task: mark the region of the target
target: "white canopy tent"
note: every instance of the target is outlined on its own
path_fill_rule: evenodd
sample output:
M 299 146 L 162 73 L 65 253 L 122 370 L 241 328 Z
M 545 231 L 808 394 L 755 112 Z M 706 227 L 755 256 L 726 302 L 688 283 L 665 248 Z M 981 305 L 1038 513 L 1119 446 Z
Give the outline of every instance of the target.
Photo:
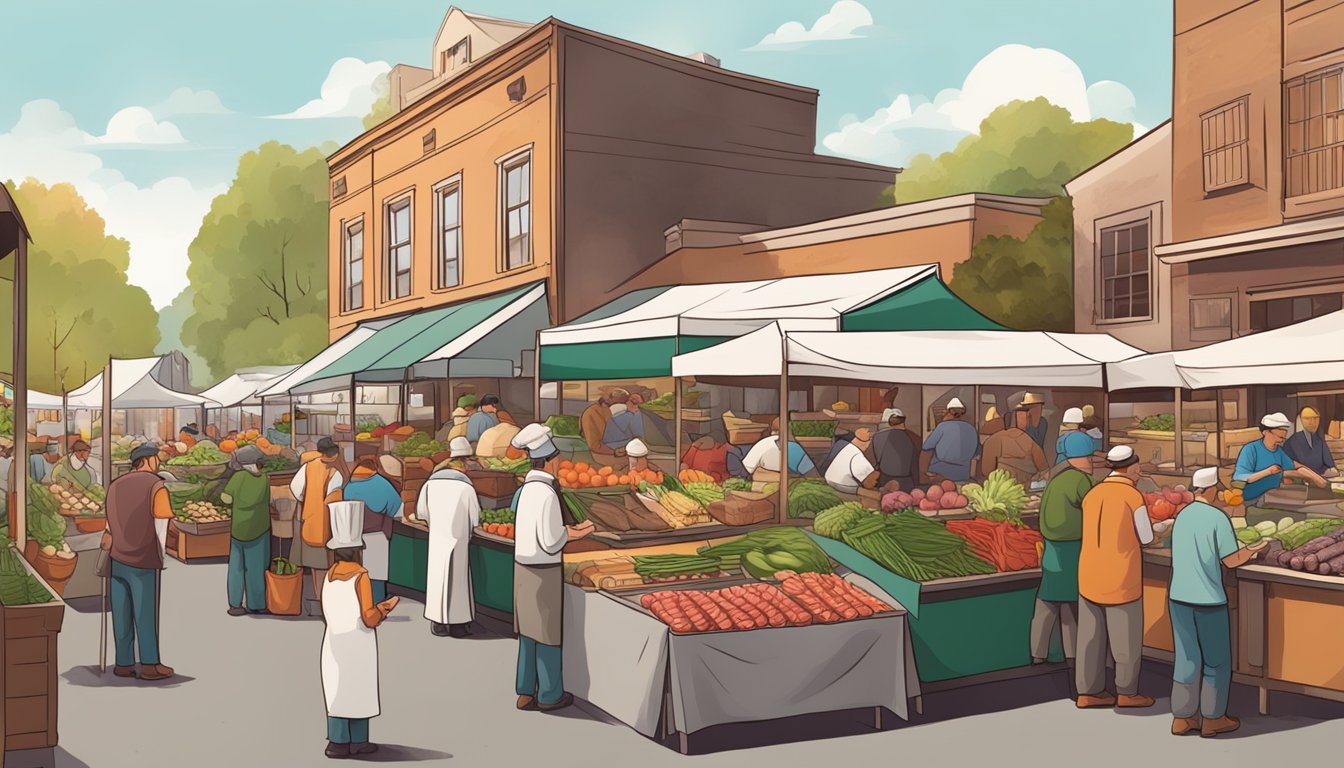
M 33 390 L 28 390 L 26 408 L 28 410 L 44 410 L 61 409 L 64 405 L 61 397 L 57 395 L 53 395 Z
M 111 407 L 118 410 L 148 408 L 182 408 L 217 407 L 217 403 L 203 397 L 172 390 L 159 383 L 152 375 L 161 358 L 153 357 L 111 361 Z M 101 372 L 68 395 L 68 404 L 70 408 L 101 409 L 104 405 L 103 380 L 105 374 Z
M 1201 389 L 1344 381 L 1344 310 L 1288 326 L 1191 349 L 1149 354 L 1127 360 L 1114 362 L 1107 366 L 1110 390 L 1168 388 Z
M 248 369 L 240 370 L 201 393 L 201 396 L 218 404 L 209 407 L 230 408 L 253 404 L 260 404 L 259 393 L 269 388 L 281 378 L 294 371 L 299 366 L 292 365 Z

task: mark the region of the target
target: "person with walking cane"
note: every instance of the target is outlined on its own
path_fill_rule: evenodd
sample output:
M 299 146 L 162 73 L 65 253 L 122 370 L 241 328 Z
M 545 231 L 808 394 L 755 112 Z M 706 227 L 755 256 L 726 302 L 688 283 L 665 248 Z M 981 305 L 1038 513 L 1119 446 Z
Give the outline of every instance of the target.
M 157 474 L 159 463 L 157 447 L 142 444 L 131 453 L 132 471 L 114 480 L 108 487 L 106 505 L 108 521 L 101 548 L 108 551 L 110 563 L 108 576 L 115 647 L 114 675 L 152 681 L 173 677 L 174 669 L 162 664 L 159 654 L 159 576 L 164 564 L 164 554 L 157 528 L 158 521 L 168 521 L 172 516 L 170 501 L 163 479 Z M 140 668 L 137 675 L 135 647 L 138 640 Z

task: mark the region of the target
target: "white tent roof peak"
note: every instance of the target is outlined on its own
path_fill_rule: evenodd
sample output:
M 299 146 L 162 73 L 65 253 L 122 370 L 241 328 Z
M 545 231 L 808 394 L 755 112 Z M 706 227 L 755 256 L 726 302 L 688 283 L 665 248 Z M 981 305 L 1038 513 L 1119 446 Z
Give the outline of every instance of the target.
M 114 359 L 111 364 L 112 382 L 112 407 L 118 409 L 151 408 L 185 408 L 216 404 L 202 397 L 173 390 L 160 383 L 152 376 L 162 357 L 149 357 L 130 359 Z M 83 385 L 70 393 L 67 399 L 70 406 L 75 408 L 98 409 L 103 408 L 103 373 L 100 372 Z

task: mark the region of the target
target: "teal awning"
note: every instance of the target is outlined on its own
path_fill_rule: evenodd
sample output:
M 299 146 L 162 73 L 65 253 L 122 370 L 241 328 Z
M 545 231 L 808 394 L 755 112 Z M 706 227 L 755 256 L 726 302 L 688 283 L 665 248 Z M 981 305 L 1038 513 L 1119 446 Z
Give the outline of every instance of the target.
M 924 280 L 872 303 L 841 315 L 841 330 L 846 331 L 952 330 L 1009 330 L 989 319 L 958 297 L 940 280 L 935 277 Z
M 515 367 L 521 364 L 522 339 L 535 339 L 535 333 L 546 325 L 545 283 L 534 283 L 489 296 L 416 312 L 384 325 L 338 358 L 289 389 L 294 394 L 328 391 L 350 385 L 352 381 L 400 381 L 409 370 L 424 364 L 467 356 L 480 360 L 492 375 L 513 375 Z M 489 336 L 503 332 L 510 337 L 512 349 L 501 349 L 475 355 L 479 348 L 489 346 Z M 525 329 L 509 328 L 510 324 L 530 326 Z

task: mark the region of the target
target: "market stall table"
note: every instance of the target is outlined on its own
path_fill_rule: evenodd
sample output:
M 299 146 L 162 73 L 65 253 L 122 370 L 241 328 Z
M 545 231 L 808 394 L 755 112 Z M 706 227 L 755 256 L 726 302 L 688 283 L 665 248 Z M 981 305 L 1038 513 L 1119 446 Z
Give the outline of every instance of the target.
M 832 624 L 679 635 L 641 608 L 637 598 L 648 588 L 626 592 L 588 591 L 567 583 L 565 590 L 563 659 L 567 690 L 646 736 L 656 737 L 662 728 L 678 734 L 680 750 L 686 753 L 690 734 L 718 724 L 769 720 L 803 714 L 874 707 L 877 728 L 884 709 L 907 719 L 909 700 L 920 696 L 904 609 L 874 583 L 855 573 L 845 577 L 879 599 L 895 606 L 895 610 L 863 619 Z
M 468 550 L 474 600 L 478 605 L 503 614 L 512 614 L 513 542 L 496 536 L 474 533 Z M 428 564 L 428 528 L 422 521 L 398 519 L 394 523 L 389 553 L 389 584 L 394 594 L 403 594 L 420 600 L 424 598 Z
M 1249 565 L 1237 570 L 1239 585 L 1237 600 L 1239 620 L 1235 621 L 1240 650 L 1234 649 L 1235 680 L 1259 687 L 1260 714 L 1269 714 L 1271 691 L 1280 691 L 1344 702 L 1344 656 L 1339 653 L 1338 640 L 1344 633 L 1344 578 L 1306 573 L 1259 565 Z

